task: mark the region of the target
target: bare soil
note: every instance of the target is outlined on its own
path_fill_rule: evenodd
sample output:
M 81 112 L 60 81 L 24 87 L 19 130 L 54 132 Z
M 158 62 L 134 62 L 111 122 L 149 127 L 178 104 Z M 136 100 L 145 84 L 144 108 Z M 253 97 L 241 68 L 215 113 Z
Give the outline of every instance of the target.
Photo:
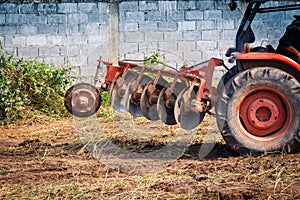
M 204 159 L 199 159 L 197 154 L 202 144 L 198 142 L 192 145 L 181 158 L 170 165 L 154 172 L 142 174 L 125 173 L 100 163 L 86 150 L 79 137 L 74 124 L 73 118 L 64 118 L 60 119 L 45 119 L 20 121 L 15 124 L 5 127 L 1 127 L 0 134 L 0 199 L 235 199 L 300 199 L 300 153 L 288 154 L 280 153 L 250 157 L 242 157 L 231 151 L 227 145 L 222 142 L 216 144 L 211 153 Z

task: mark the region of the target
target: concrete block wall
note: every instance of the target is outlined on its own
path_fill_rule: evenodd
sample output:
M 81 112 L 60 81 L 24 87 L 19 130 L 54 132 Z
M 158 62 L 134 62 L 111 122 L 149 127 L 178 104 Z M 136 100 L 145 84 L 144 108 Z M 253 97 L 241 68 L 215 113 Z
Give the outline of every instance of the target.
M 245 7 L 242 3 L 236 11 L 230 11 L 225 0 L 166 0 L 162 1 L 152 0 L 144 0 L 118 1 L 118 8 L 110 12 L 109 9 L 111 4 L 107 1 L 92 0 L 80 1 L 65 0 L 59 1 L 51 0 L 37 0 L 33 3 L 19 3 L 15 0 L 0 2 L 0 42 L 17 56 L 27 59 L 34 58 L 43 61 L 60 65 L 79 66 L 76 70 L 82 76 L 93 77 L 98 58 L 101 54 L 105 60 L 115 61 L 119 59 L 141 59 L 145 55 L 157 51 L 164 53 L 166 61 L 174 66 L 179 67 L 184 63 L 193 64 L 213 57 L 224 58 L 224 53 L 227 48 L 235 46 L 235 35 Z M 287 25 L 292 21 L 292 17 L 297 11 L 262 14 L 258 14 L 254 22 L 253 27 L 257 40 L 255 45 L 259 45 L 263 42 L 276 46 Z M 112 44 L 111 39 L 116 39 L 117 51 L 110 51 Z M 117 15 L 117 21 L 110 22 L 109 17 Z M 266 5 L 275 5 L 279 2 L 271 2 Z M 113 38 L 109 33 L 118 36 Z M 114 23 L 118 23 L 116 30 Z M 115 32 L 111 33 L 112 27 Z
M 0 40 L 4 47 L 12 52 L 17 56 L 21 58 L 28 59 L 32 58 L 49 63 L 54 63 L 58 65 L 69 66 L 75 66 L 74 71 L 84 76 L 90 76 L 94 74 L 94 69 L 97 64 L 97 60 L 101 54 L 107 55 L 108 43 L 107 45 L 108 17 L 108 4 L 104 2 L 76 3 L 70 3 L 27 3 L 23 4 L 5 3 L 0 3 Z
M 139 59 L 143 58 L 145 54 L 148 55 L 157 50 L 165 53 L 168 62 L 179 67 L 183 63 L 193 64 L 213 57 L 224 58 L 224 54 L 228 47 L 235 47 L 235 36 L 243 13 L 246 8 L 244 3 L 241 3 L 236 11 L 230 11 L 226 1 L 203 0 L 203 1 L 192 0 L 184 1 L 142 1 L 124 1 L 120 3 L 119 10 L 119 32 L 120 36 L 119 43 L 119 55 L 121 58 L 134 59 Z M 300 11 L 285 12 L 262 14 L 258 14 L 252 26 L 256 35 L 257 41 L 252 45 L 271 44 L 276 48 L 279 40 L 288 24 L 293 20 L 293 15 Z M 268 2 L 265 6 L 273 6 L 278 5 L 278 2 Z

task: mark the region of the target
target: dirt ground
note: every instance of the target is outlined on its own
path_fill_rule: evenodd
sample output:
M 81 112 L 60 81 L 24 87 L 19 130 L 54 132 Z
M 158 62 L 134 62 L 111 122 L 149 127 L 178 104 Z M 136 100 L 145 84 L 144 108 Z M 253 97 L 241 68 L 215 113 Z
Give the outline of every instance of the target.
M 35 119 L 24 121 L 5 127 L 1 127 L 0 134 L 0 199 L 235 199 L 300 199 L 300 153 L 290 154 L 279 153 L 254 157 L 242 157 L 231 151 L 227 145 L 221 142 L 216 144 L 211 154 L 204 159 L 198 159 L 197 154 L 202 144 L 198 142 L 190 146 L 184 155 L 170 165 L 150 173 L 139 174 L 122 172 L 100 163 L 86 150 L 79 137 L 72 117 L 59 119 Z

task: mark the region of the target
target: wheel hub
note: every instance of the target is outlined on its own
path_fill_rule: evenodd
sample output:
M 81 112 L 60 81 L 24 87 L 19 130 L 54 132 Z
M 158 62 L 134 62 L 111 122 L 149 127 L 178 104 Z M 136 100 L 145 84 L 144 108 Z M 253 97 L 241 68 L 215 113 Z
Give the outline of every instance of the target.
M 91 91 L 87 89 L 78 89 L 73 95 L 72 102 L 71 100 L 72 108 L 75 109 L 80 112 L 85 112 L 91 109 L 94 105 L 96 100 L 95 96 L 92 91 Z
M 284 108 L 283 104 L 279 96 L 270 91 L 259 91 L 252 95 L 248 95 L 242 102 L 240 108 L 240 116 L 244 123 L 245 129 L 251 134 L 257 136 L 266 136 L 279 129 L 283 126 L 286 119 L 286 112 Z

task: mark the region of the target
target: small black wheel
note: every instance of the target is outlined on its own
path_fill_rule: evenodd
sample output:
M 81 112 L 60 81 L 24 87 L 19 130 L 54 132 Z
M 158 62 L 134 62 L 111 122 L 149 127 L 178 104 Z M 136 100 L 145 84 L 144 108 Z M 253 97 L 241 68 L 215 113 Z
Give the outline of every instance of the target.
M 88 117 L 95 114 L 98 110 L 100 108 L 102 100 L 101 96 L 97 89 L 93 86 L 89 84 L 85 83 L 80 83 L 74 85 L 68 89 L 65 95 L 64 102 L 64 104 L 66 108 L 69 112 L 75 116 L 80 117 Z
M 223 137 L 230 147 L 242 154 L 249 154 L 254 155 L 266 152 L 274 152 L 278 151 L 291 152 L 297 149 L 300 144 L 300 114 L 299 110 L 300 106 L 300 83 L 291 75 L 277 68 L 271 67 L 256 67 L 244 71 L 238 74 L 227 82 L 221 94 L 220 94 L 218 103 L 216 107 L 217 117 L 217 123 Z

